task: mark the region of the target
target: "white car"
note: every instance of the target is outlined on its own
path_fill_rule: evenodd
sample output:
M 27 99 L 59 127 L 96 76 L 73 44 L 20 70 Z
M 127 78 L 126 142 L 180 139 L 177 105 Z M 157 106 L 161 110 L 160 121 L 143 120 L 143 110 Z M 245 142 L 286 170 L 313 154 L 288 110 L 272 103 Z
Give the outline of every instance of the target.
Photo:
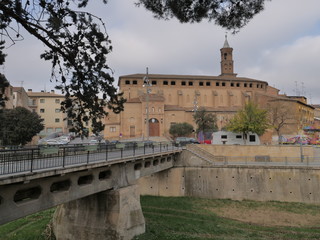
M 68 143 L 70 142 L 70 137 L 68 136 L 60 136 L 59 139 L 60 141 Z
M 45 143 L 49 145 L 60 145 L 67 144 L 67 142 L 59 140 L 60 139 L 50 139 L 45 142 Z

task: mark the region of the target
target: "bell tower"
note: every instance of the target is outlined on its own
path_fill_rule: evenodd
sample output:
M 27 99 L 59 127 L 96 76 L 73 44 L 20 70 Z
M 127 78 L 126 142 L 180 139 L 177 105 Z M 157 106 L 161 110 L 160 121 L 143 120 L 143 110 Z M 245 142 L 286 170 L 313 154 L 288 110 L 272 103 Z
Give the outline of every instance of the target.
M 227 35 L 225 35 L 225 41 L 223 46 L 224 47 L 220 49 L 221 55 L 221 72 L 220 76 L 227 75 L 235 76 L 238 75 L 234 73 L 234 65 L 232 51 L 233 53 L 233 48 L 230 47 L 228 42 L 227 39 Z

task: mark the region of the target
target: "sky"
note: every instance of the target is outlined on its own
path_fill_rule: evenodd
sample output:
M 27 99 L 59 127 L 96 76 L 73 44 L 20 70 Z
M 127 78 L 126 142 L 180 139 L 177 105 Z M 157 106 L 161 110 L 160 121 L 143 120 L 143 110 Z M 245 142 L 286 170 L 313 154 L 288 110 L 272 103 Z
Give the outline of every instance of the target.
M 278 88 L 280 92 L 289 95 L 302 95 L 308 98 L 308 104 L 320 104 L 320 0 L 274 0 L 266 2 L 264 11 L 257 15 L 243 28 L 236 34 L 227 33 L 229 45 L 233 48 L 234 70 L 240 77 L 246 77 L 266 81 L 270 86 Z M 107 32 L 112 42 L 113 52 L 107 56 L 109 65 L 113 70 L 117 85 L 119 76 L 138 73 L 145 73 L 147 66 L 150 74 L 171 74 L 216 76 L 220 74 L 220 49 L 223 45 L 226 31 L 212 22 L 203 21 L 199 23 L 189 24 L 182 24 L 173 19 L 168 21 L 155 19 L 152 14 L 143 8 L 134 6 L 135 0 L 109 0 L 107 5 L 102 4 L 100 0 L 93 0 L 88 7 L 89 11 L 102 18 L 106 25 Z M 51 64 L 40 59 L 40 55 L 45 49 L 42 43 L 25 35 L 25 40 L 17 43 L 6 50 L 8 55 L 5 65 L 0 67 L 0 72 L 5 74 L 12 86 L 19 86 L 36 91 L 44 90 L 49 91 L 54 89 L 54 83 L 50 83 Z

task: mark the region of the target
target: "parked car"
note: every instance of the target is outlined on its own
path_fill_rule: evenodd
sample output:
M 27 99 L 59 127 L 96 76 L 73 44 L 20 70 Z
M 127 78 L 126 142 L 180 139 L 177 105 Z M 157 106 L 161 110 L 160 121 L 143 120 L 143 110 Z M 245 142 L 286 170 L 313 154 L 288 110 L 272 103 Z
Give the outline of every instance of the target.
M 174 145 L 177 146 L 184 146 L 188 144 L 199 144 L 199 143 L 196 139 L 187 137 L 177 137 L 174 142 Z
M 46 140 L 44 144 L 51 145 L 62 145 L 67 144 L 67 142 L 57 139 L 50 139 Z

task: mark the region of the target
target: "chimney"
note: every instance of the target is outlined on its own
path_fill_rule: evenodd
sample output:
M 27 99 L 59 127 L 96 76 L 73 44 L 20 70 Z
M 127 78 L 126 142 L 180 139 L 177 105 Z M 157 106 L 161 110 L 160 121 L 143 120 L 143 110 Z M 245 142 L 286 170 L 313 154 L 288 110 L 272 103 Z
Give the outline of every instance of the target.
M 28 89 L 28 92 L 32 92 L 32 89 Z
M 51 90 L 51 93 L 55 93 L 55 91 L 53 90 Z
M 43 93 L 46 91 L 42 90 L 40 91 Z

